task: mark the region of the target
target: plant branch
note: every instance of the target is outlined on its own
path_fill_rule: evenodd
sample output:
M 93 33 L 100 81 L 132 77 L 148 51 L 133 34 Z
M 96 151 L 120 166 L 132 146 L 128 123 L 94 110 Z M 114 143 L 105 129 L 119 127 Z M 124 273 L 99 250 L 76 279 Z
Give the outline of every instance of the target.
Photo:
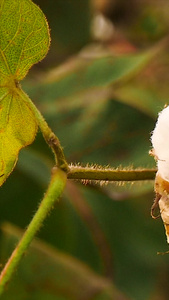
M 59 198 L 62 193 L 65 186 L 66 180 L 66 173 L 61 170 L 55 167 L 52 170 L 52 178 L 46 193 L 38 209 L 28 227 L 18 245 L 13 252 L 6 264 L 0 275 L 0 296 L 3 292 L 6 284 L 10 279 L 14 271 L 22 257 L 25 251 L 40 228 L 44 220 L 53 207 L 55 201 Z
M 108 168 L 96 167 L 85 167 L 69 165 L 68 179 L 87 180 L 109 181 L 129 181 L 150 180 L 154 180 L 156 171 L 158 170 L 154 169 L 119 169 Z
M 23 90 L 19 89 L 18 88 L 18 92 L 20 96 L 29 106 L 34 113 L 37 122 L 43 135 L 45 140 L 52 150 L 54 154 L 56 163 L 59 168 L 66 172 L 68 172 L 69 169 L 67 161 L 66 161 L 62 147 L 61 147 L 59 139 L 57 137 L 48 125 L 44 118 L 40 112 L 28 96 Z

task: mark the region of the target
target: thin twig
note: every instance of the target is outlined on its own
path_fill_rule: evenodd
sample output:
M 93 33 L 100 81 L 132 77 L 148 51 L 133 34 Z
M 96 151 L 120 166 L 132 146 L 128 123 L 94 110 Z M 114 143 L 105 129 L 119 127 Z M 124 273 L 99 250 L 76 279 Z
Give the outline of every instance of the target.
M 87 180 L 109 181 L 129 181 L 150 180 L 154 180 L 157 169 L 133 169 L 127 170 L 129 169 L 115 169 L 111 168 L 91 167 L 85 167 L 69 165 L 68 179 Z

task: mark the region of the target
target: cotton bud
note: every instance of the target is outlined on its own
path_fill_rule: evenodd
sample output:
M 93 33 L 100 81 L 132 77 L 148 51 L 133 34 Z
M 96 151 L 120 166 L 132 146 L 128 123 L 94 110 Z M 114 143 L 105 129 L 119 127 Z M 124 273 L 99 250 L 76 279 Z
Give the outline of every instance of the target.
M 152 216 L 154 217 L 153 213 L 155 206 L 159 205 L 161 217 L 163 221 L 166 233 L 167 239 L 168 244 L 169 242 L 169 106 L 162 110 L 159 114 L 157 122 L 154 130 L 151 137 L 152 144 L 153 148 L 151 152 L 157 162 L 157 166 L 158 170 L 156 175 L 155 184 L 156 199 L 152 207 Z

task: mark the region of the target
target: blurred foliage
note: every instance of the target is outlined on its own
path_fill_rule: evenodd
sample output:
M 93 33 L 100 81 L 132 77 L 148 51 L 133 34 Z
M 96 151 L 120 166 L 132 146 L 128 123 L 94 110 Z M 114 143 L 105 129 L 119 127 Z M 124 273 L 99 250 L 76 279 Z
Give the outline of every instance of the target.
M 155 167 L 155 162 L 148 154 L 150 147 L 150 134 L 153 129 L 157 114 L 169 100 L 169 87 L 168 22 L 169 5 L 168 1 L 150 0 L 125 1 L 111 0 L 87 1 L 71 0 L 48 1 L 38 0 L 36 2 L 42 9 L 46 15 L 51 28 L 52 40 L 50 52 L 46 59 L 31 70 L 30 74 L 23 84 L 25 89 L 41 111 L 60 140 L 69 163 L 86 163 L 108 165 L 115 167 L 120 165 L 128 167 Z M 150 218 L 150 209 L 154 197 L 153 182 L 121 185 L 111 184 L 102 187 L 97 184 L 84 185 L 70 180 L 62 198 L 46 221 L 39 234 L 40 246 L 33 246 L 23 260 L 3 299 L 56 299 L 60 300 L 71 299 L 133 299 L 168 300 L 168 255 L 158 256 L 157 251 L 168 251 L 161 219 L 155 221 Z M 1 262 L 7 257 L 16 243 L 19 234 L 13 225 L 23 228 L 28 224 L 47 186 L 50 176 L 50 170 L 53 163 L 52 156 L 39 132 L 34 144 L 21 152 L 16 169 L 0 191 L 0 222 L 11 222 L 12 226 L 2 227 L 1 252 Z M 100 27 L 92 29 L 94 18 L 99 15 L 112 28 L 110 36 L 101 38 L 95 33 Z

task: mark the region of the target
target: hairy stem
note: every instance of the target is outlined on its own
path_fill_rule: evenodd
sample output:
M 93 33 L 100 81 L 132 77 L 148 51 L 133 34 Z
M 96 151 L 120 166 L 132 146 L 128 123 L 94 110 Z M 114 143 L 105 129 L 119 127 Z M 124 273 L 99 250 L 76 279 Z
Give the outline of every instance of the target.
M 56 163 L 58 167 L 66 172 L 68 171 L 68 164 L 65 158 L 64 153 L 59 140 L 48 125 L 44 118 L 40 112 L 28 96 L 24 91 L 20 89 L 20 91 L 18 88 L 18 92 L 20 96 L 29 106 L 34 113 L 36 119 L 38 123 L 40 129 L 43 135 L 45 140 L 47 143 L 51 148 L 54 154 Z
M 109 181 L 129 181 L 150 180 L 154 180 L 156 171 L 158 171 L 155 169 L 130 169 L 132 170 L 124 169 L 117 169 L 97 167 L 87 167 L 73 166 L 69 166 L 68 179 L 87 180 Z
M 60 196 L 62 193 L 65 186 L 66 180 L 66 176 L 65 172 L 64 172 L 58 168 L 54 167 L 52 170 L 52 177 L 49 186 L 45 195 L 38 209 L 29 225 L 22 238 L 10 257 L 0 275 L 0 296 L 3 292 L 6 284 L 10 279 L 14 271 L 22 257 L 25 251 L 40 228 L 44 220 L 52 208 L 55 202 Z

